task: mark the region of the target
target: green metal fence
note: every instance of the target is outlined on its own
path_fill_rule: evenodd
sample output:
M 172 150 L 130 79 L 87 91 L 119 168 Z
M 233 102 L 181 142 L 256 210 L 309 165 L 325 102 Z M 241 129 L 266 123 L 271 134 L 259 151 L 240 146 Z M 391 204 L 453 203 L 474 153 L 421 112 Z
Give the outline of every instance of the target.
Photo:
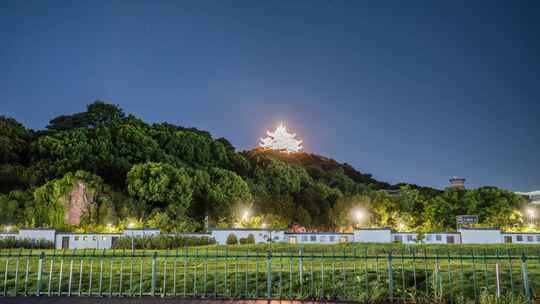
M 59 252 L 11 251 L 0 251 L 0 296 L 18 296 L 23 295 L 46 296 L 139 296 L 293 299 L 330 299 L 368 301 L 375 299 L 406 300 L 415 295 L 438 297 L 452 304 L 462 297 L 477 300 L 482 292 L 500 296 L 507 295 L 524 298 L 531 303 L 540 299 L 540 255 L 503 253 L 457 252 L 435 253 L 418 250 L 395 252 L 371 252 L 359 250 L 320 252 L 306 252 L 303 248 L 293 251 L 231 251 L 226 248 L 213 247 L 207 248 L 146 252 L 142 251 L 78 250 Z

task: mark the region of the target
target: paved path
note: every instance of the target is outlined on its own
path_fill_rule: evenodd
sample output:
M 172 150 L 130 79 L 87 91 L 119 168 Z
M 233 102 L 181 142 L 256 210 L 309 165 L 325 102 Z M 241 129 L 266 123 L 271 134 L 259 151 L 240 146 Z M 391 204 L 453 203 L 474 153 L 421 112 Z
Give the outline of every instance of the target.
M 167 298 L 152 297 L 132 298 L 119 298 L 97 297 L 27 297 L 7 298 L 0 297 L 0 304 L 95 304 L 99 303 L 114 304 L 319 304 L 323 303 L 334 304 L 338 302 L 300 301 L 276 300 L 232 300 L 200 299 L 189 299 Z

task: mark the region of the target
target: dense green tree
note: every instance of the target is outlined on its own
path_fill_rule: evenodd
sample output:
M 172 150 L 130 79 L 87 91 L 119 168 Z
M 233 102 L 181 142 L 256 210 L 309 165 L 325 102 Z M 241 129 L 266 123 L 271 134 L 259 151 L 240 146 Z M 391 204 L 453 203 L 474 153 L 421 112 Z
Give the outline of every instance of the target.
M 33 212 L 34 202 L 31 191 L 24 191 L 16 190 L 4 195 L 0 193 L 0 223 L 6 225 L 23 224 L 31 226 L 33 218 Z
M 182 215 L 186 209 L 190 207 L 193 193 L 192 181 L 185 168 L 179 168 L 163 163 L 147 162 L 140 164 L 134 165 L 129 172 L 127 176 L 127 186 L 130 196 L 146 205 L 146 210 L 150 211 L 155 208 L 165 208 L 169 205 L 174 205 L 177 207 L 175 211 Z
M 269 150 L 255 149 L 238 153 L 230 142 L 223 138 L 215 139 L 206 131 L 164 123 L 150 125 L 138 118 L 124 113 L 118 106 L 99 101 L 88 105 L 84 112 L 60 116 L 51 120 L 45 131 L 31 131 L 12 119 L 0 115 L 0 219 L 26 225 L 59 227 L 63 225 L 63 203 L 66 193 L 76 180 L 81 180 L 97 189 L 95 200 L 81 217 L 82 224 L 92 227 L 114 223 L 125 225 L 128 219 L 155 225 L 167 231 L 186 231 L 201 228 L 204 218 L 208 215 L 212 224 L 229 225 L 238 221 L 239 213 L 251 205 L 252 215 L 248 225 L 262 225 L 263 221 L 274 227 L 282 227 L 293 222 L 320 229 L 345 227 L 355 223 L 350 211 L 356 208 L 365 208 L 366 218 L 363 224 L 369 225 L 399 227 L 400 222 L 409 228 L 430 229 L 455 229 L 455 215 L 474 214 L 479 216 L 481 226 L 514 226 L 523 224 L 523 219 L 518 211 L 523 207 L 521 199 L 512 192 L 492 187 L 473 189 L 450 189 L 440 190 L 403 183 L 392 185 L 373 179 L 371 175 L 359 172 L 349 165 L 318 155 L 306 153 L 287 154 Z M 390 196 L 378 190 L 400 188 L 400 196 Z
M 79 169 L 87 169 L 92 166 L 94 156 L 92 146 L 90 143 L 90 131 L 86 129 L 74 129 L 65 131 L 39 137 L 32 145 L 33 154 L 35 159 L 44 159 L 48 160 L 50 165 L 47 169 L 48 173 L 51 177 L 58 177 L 70 171 L 75 171 Z
M 256 165 L 254 169 L 254 176 L 255 182 L 265 187 L 269 194 L 278 196 L 283 195 L 294 195 L 299 193 L 303 187 L 307 186 L 312 183 L 312 179 L 302 167 L 287 164 L 277 159 L 271 158 L 258 158 L 260 159 L 255 159 Z
M 7 164 L 24 163 L 27 161 L 29 145 L 32 135 L 31 131 L 27 129 L 21 124 L 15 120 L 4 116 L 0 116 L 0 164 Z
M 47 126 L 49 130 L 61 131 L 78 128 L 82 128 L 95 127 L 99 125 L 119 121 L 125 117 L 123 110 L 116 105 L 109 104 L 99 100 L 87 105 L 87 111 L 73 114 L 71 115 L 61 115 L 51 120 Z

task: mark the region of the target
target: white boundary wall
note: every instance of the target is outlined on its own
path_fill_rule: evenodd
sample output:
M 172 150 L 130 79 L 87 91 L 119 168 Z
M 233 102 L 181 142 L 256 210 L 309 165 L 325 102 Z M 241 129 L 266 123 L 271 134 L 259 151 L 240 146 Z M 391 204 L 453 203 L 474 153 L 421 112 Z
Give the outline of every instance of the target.
M 492 228 L 463 228 L 459 229 L 461 235 L 462 244 L 495 244 L 502 243 L 502 235 L 500 229 Z
M 502 243 L 506 243 L 527 244 L 540 244 L 540 233 L 526 233 L 528 232 L 522 233 L 517 232 L 515 233 L 504 233 L 503 231 L 502 236 Z
M 21 228 L 23 229 L 19 229 L 18 238 L 21 239 L 32 239 L 39 240 L 37 239 L 45 240 L 53 242 L 55 241 L 55 237 L 56 231 L 53 229 L 35 229 Z
M 353 231 L 354 238 L 354 242 L 382 243 L 388 243 L 392 242 L 392 232 L 390 228 L 384 228 L 380 229 L 357 229 Z
M 281 242 L 285 241 L 284 235 L 284 231 L 280 230 L 272 230 L 272 231 L 264 229 L 214 229 L 211 233 L 212 237 L 215 239 L 216 243 L 221 245 L 226 244 L 227 237 L 231 234 L 233 234 L 237 237 L 238 241 L 242 238 L 247 238 L 250 234 L 254 236 L 255 240 L 255 243 L 265 243 L 269 241 L 270 235 L 274 242 Z
M 348 243 L 354 241 L 354 235 L 351 233 L 323 233 L 325 232 L 317 233 L 287 233 L 286 231 L 284 241 L 293 244 L 327 244 Z

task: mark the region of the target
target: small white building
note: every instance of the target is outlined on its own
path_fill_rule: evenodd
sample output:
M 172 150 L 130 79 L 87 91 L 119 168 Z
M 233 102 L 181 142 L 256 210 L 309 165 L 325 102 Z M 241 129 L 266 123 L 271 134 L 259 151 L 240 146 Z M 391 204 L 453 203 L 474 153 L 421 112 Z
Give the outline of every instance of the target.
M 55 249 L 110 249 L 114 243 L 118 238 L 124 236 L 120 233 L 56 233 Z
M 501 230 L 498 228 L 460 228 L 459 231 L 461 235 L 461 240 L 462 244 L 494 244 L 501 243 L 502 239 Z
M 502 235 L 502 242 L 507 243 L 528 244 L 540 244 L 540 232 L 533 233 L 527 232 L 503 232 Z
M 396 243 L 411 244 L 417 243 L 417 234 L 413 232 L 393 232 L 392 235 L 392 241 Z
M 460 244 L 461 242 L 461 234 L 457 232 L 428 232 L 430 233 L 425 233 L 422 242 L 426 244 Z
M 389 228 L 362 228 L 360 229 L 355 229 L 353 233 L 354 237 L 353 236 L 354 242 L 373 243 L 392 243 L 392 230 Z
M 324 232 L 308 233 L 310 232 L 302 233 L 297 233 L 285 232 L 285 241 L 291 244 L 332 244 L 354 242 L 354 233 L 344 233 Z
M 0 240 L 5 239 L 14 239 L 18 237 L 18 233 L 0 233 Z
M 250 228 L 232 228 L 230 229 L 212 229 L 211 236 L 215 239 L 216 243 L 221 245 L 226 244 L 227 238 L 230 234 L 235 235 L 238 241 L 242 238 L 246 238 L 250 235 L 254 235 L 255 243 L 267 243 L 270 239 L 274 242 L 281 242 L 285 241 L 284 232 L 283 230 L 273 230 Z
M 52 242 L 56 241 L 55 240 L 56 229 L 38 228 L 21 228 L 19 230 L 17 238 L 22 239 L 23 239 L 46 240 Z

